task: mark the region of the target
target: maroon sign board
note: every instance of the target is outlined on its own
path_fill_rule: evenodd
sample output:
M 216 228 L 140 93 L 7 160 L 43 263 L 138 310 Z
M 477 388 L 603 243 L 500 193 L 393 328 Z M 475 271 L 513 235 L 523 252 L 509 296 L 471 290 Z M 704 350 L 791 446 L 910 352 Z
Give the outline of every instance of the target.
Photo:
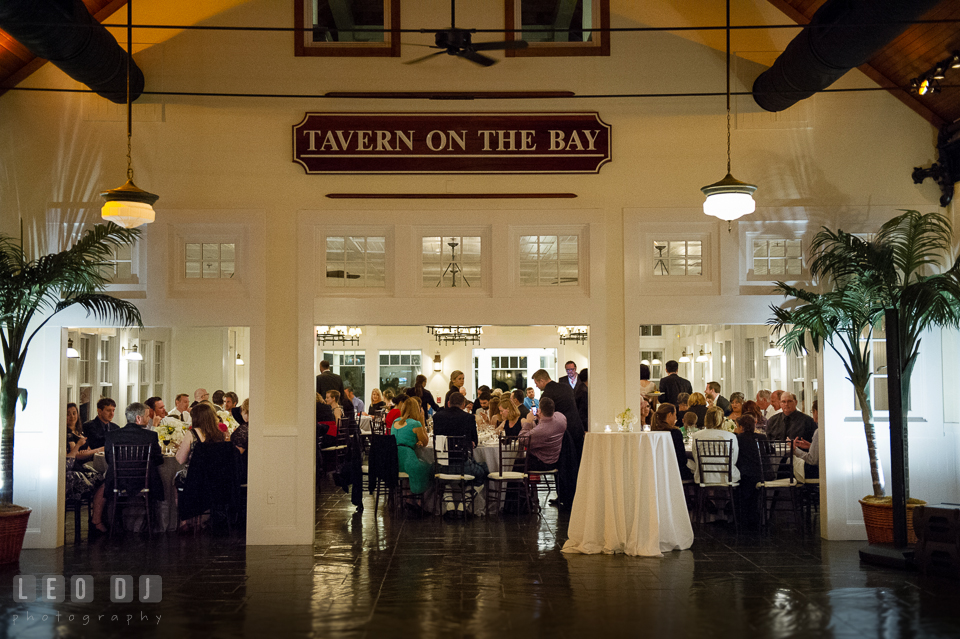
M 306 113 L 302 121 L 293 127 L 293 161 L 302 165 L 308 174 L 401 173 L 417 174 L 430 173 L 597 173 L 603 165 L 611 160 L 611 127 L 600 120 L 597 112 L 579 113 Z

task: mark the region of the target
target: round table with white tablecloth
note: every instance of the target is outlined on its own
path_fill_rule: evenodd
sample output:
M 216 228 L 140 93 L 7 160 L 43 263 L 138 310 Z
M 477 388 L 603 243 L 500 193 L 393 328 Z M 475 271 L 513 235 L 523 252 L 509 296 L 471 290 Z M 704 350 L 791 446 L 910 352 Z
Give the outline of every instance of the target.
M 568 539 L 562 551 L 588 554 L 621 552 L 635 556 L 659 556 L 665 551 L 690 548 L 694 537 L 687 509 L 673 441 L 669 432 L 597 433 L 586 433 L 577 487 L 568 530 Z
M 500 467 L 499 460 L 499 445 L 481 445 L 474 449 L 474 461 L 487 463 L 489 472 L 499 472 Z M 477 487 L 477 495 L 474 501 L 474 510 L 477 515 L 484 515 L 486 511 L 486 482 L 481 486 Z M 435 460 L 435 451 L 432 436 L 428 445 L 417 449 L 417 457 L 432 464 Z M 430 512 L 434 512 L 436 504 L 436 490 L 432 481 L 430 486 L 424 494 L 424 508 Z

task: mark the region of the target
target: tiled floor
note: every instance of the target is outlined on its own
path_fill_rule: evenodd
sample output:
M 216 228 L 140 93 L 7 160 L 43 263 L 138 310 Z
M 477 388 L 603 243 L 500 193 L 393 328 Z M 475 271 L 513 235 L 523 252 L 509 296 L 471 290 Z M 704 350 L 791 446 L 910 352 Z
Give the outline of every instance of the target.
M 371 637 L 640 637 L 960 637 L 960 582 L 861 566 L 856 555 L 861 543 L 824 541 L 796 536 L 789 525 L 769 536 L 736 536 L 722 524 L 707 525 L 690 551 L 670 553 L 662 559 L 560 554 L 567 520 L 550 509 L 541 521 L 534 516 L 447 523 L 436 518 L 395 520 L 374 514 L 370 497 L 364 514 L 355 514 L 345 494 L 329 485 L 319 501 L 316 545 L 309 547 L 245 547 L 238 536 L 224 538 L 167 536 L 160 538 L 86 541 L 54 551 L 24 550 L 19 568 L 9 568 L 0 574 L 3 591 L 0 636 L 19 637 Z M 95 575 L 95 600 L 92 604 L 13 604 L 9 588 L 16 574 Z M 109 574 L 159 574 L 164 578 L 162 604 L 110 604 L 106 579 Z

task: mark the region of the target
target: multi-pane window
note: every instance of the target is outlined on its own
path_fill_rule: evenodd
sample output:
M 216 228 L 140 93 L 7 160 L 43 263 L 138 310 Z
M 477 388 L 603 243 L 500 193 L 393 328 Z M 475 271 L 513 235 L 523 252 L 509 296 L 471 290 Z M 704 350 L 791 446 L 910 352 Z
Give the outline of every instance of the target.
M 190 279 L 229 279 L 234 276 L 236 264 L 236 245 L 232 243 L 185 243 L 185 278 Z
M 744 339 L 744 345 L 745 375 L 747 383 L 746 394 L 746 399 L 754 399 L 758 390 L 757 380 L 756 344 L 754 339 Z
M 153 395 L 163 397 L 163 393 L 164 387 L 163 383 L 164 379 L 164 352 L 165 346 L 164 342 L 156 341 L 153 345 L 153 360 L 152 364 L 153 376 Z
M 92 350 L 92 339 L 88 336 L 81 336 L 79 340 L 79 346 L 78 351 L 79 355 L 78 362 L 78 384 L 81 386 L 89 386 L 92 382 L 92 374 L 91 363 L 93 351 Z
M 132 244 L 124 244 L 119 246 L 109 246 L 110 256 L 106 258 L 104 264 L 100 267 L 102 275 L 107 279 L 111 281 L 124 281 L 132 278 L 133 263 L 132 256 Z
M 379 386 L 380 390 L 392 389 L 396 393 L 401 389 L 413 386 L 417 375 L 421 374 L 421 351 L 379 351 Z
M 491 356 L 491 373 L 492 381 L 491 386 L 494 390 L 498 388 L 504 392 L 510 392 L 515 389 L 525 390 L 528 385 L 528 381 L 526 376 L 528 368 L 528 358 L 524 356 L 505 356 Z
M 525 286 L 576 286 L 579 282 L 578 235 L 529 235 L 520 237 L 520 285 Z
M 508 30 L 523 29 L 521 33 L 507 32 L 507 40 L 525 40 L 531 44 L 526 49 L 511 49 L 506 52 L 506 56 L 610 55 L 609 34 L 605 32 L 609 25 L 609 0 L 582 0 L 575 2 L 568 0 L 505 0 L 505 11 Z
M 385 287 L 385 274 L 386 258 L 385 254 L 386 238 L 382 236 L 365 237 L 361 236 L 331 236 L 326 238 L 326 285 L 332 287 L 381 288 Z
M 680 241 L 654 241 L 653 246 L 654 250 L 653 257 L 653 276 L 702 276 L 702 240 L 682 240 Z
M 801 240 L 797 239 L 792 240 L 782 239 L 754 239 L 752 243 L 753 271 L 755 275 L 769 275 L 773 276 L 794 275 L 802 275 L 803 264 Z
M 340 375 L 344 383 L 345 388 L 352 388 L 355 395 L 366 403 L 368 401 L 365 391 L 365 350 L 346 350 L 344 351 L 323 351 L 322 359 L 330 362 L 332 371 L 336 374 Z
M 640 352 L 641 358 L 641 363 L 644 363 L 648 365 L 650 369 L 650 380 L 657 380 L 663 377 L 663 359 L 664 355 L 662 350 L 657 350 L 649 351 L 645 350 Z
M 295 54 L 301 56 L 399 56 L 400 0 L 297 0 L 295 4 L 295 26 L 305 30 L 297 34 Z
M 99 343 L 99 348 L 98 359 L 100 366 L 100 372 L 99 383 L 101 387 L 101 396 L 110 397 L 109 389 L 112 385 L 112 377 L 111 362 L 115 353 L 115 338 L 111 336 L 101 336 Z
M 443 237 L 427 236 L 422 238 L 422 286 L 426 288 L 480 287 L 482 270 L 481 237 L 477 236 Z
M 658 336 L 662 336 L 662 325 L 640 325 L 640 336 L 645 337 Z

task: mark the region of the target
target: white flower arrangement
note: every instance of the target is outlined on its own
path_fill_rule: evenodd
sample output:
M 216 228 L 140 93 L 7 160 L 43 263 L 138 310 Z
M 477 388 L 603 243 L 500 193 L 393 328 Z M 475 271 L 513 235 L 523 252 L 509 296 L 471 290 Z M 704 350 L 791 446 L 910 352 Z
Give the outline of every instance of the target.
M 632 411 L 629 407 L 624 411 L 616 416 L 615 420 L 618 426 L 618 432 L 633 432 L 633 425 L 637 423 L 639 419 Z
M 220 422 L 227 426 L 227 432 L 230 436 L 239 426 L 239 423 L 234 418 L 229 411 L 223 410 L 218 410 L 217 412 Z
M 186 429 L 186 424 L 178 419 L 173 417 L 165 417 L 159 424 L 156 429 L 160 442 L 164 444 L 179 447 L 184 437 L 184 433 Z

